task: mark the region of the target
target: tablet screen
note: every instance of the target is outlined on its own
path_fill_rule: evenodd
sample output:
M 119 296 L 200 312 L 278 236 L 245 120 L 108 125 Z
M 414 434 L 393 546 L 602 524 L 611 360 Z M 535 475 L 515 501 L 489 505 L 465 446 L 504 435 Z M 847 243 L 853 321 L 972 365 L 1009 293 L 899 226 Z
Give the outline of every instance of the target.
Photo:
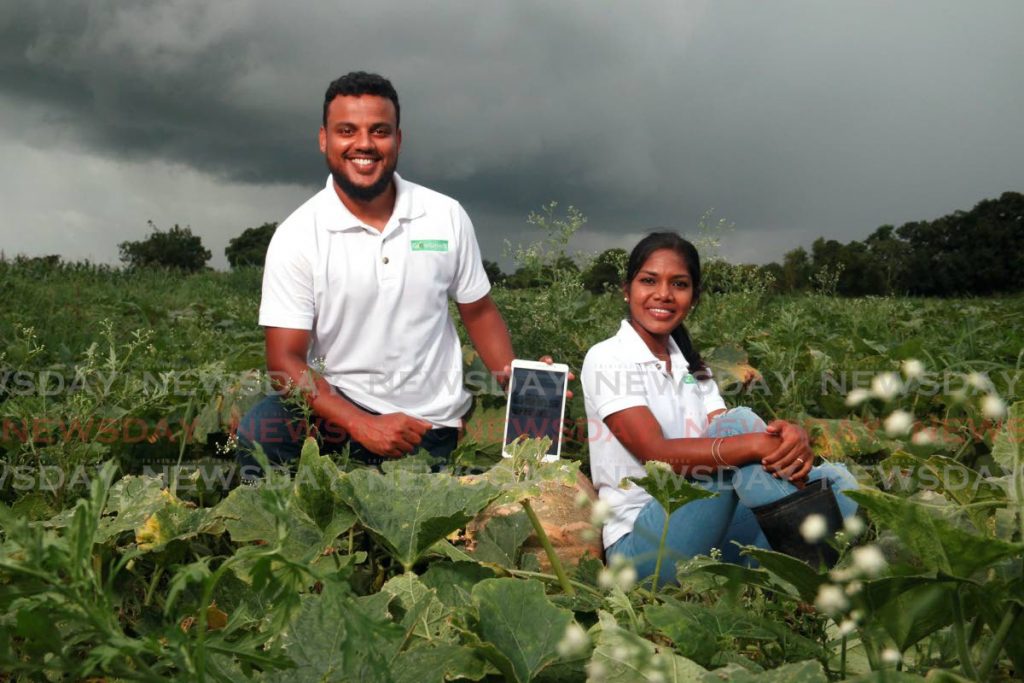
M 564 372 L 520 367 L 513 367 L 508 390 L 508 414 L 505 428 L 504 447 L 513 442 L 522 434 L 532 438 L 548 437 L 552 440 L 547 456 L 557 457 L 559 453 L 559 444 L 562 431 L 564 397 L 567 377 Z

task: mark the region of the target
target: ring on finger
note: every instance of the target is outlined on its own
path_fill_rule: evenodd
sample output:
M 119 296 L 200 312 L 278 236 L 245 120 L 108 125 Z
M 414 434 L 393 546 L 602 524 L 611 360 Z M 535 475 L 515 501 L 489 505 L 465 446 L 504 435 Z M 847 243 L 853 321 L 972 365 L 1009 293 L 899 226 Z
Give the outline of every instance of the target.
M 803 465 L 804 463 L 804 459 L 802 458 L 797 458 L 797 463 L 800 463 L 798 464 Z

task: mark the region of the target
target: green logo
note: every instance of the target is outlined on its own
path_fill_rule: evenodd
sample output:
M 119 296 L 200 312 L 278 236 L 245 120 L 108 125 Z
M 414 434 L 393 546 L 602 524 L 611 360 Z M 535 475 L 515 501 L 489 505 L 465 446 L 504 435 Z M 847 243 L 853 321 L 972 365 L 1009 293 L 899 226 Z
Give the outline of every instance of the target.
M 411 240 L 411 250 L 414 252 L 422 252 L 426 251 L 435 252 L 448 252 L 448 241 L 434 239 L 432 240 Z
M 692 374 L 688 373 L 683 377 L 684 384 L 696 384 L 697 382 L 696 378 Z

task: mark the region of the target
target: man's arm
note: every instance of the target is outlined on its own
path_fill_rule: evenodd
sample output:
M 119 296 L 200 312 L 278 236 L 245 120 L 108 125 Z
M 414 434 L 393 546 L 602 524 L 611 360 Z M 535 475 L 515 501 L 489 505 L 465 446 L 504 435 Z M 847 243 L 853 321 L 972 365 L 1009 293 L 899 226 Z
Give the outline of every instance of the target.
M 464 304 L 456 304 L 471 341 L 486 366 L 502 385 L 506 384 L 514 354 L 508 330 L 501 313 L 488 293 L 477 301 Z
M 397 456 L 407 453 L 420 443 L 431 424 L 401 413 L 395 413 L 377 416 L 366 413 L 334 391 L 326 380 L 311 371 L 306 360 L 311 334 L 306 330 L 272 327 L 265 327 L 265 336 L 267 367 L 272 381 L 278 390 L 299 391 L 303 395 L 315 414 L 344 430 L 351 438 L 378 455 Z

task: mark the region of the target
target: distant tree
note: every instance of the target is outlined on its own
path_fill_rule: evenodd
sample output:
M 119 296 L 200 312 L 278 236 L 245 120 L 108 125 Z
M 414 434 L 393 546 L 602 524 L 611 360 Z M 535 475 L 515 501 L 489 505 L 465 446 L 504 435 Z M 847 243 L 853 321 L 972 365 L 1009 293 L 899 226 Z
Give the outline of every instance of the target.
M 125 241 L 118 244 L 121 261 L 132 267 L 155 267 L 172 268 L 187 271 L 202 270 L 212 254 L 208 249 L 204 248 L 200 237 L 192 234 L 190 227 L 183 228 L 176 224 L 168 231 L 160 231 L 151 220 L 146 223 L 154 230 L 146 239 L 138 241 Z
M 245 266 L 263 266 L 270 241 L 278 225 L 278 222 L 269 222 L 256 227 L 247 228 L 237 237 L 231 239 L 225 250 L 225 255 L 231 267 L 235 268 Z
M 493 284 L 497 284 L 502 282 L 507 278 L 502 272 L 499 265 L 495 262 L 483 258 L 483 266 L 489 280 Z
M 786 253 L 783 259 L 781 284 L 783 291 L 792 292 L 803 291 L 809 289 L 813 270 L 807 252 L 801 246 Z
M 599 294 L 610 289 L 615 289 L 621 286 L 624 277 L 626 263 L 628 259 L 628 253 L 622 248 L 613 248 L 604 251 L 596 257 L 582 273 L 582 280 L 584 287 L 594 294 Z

